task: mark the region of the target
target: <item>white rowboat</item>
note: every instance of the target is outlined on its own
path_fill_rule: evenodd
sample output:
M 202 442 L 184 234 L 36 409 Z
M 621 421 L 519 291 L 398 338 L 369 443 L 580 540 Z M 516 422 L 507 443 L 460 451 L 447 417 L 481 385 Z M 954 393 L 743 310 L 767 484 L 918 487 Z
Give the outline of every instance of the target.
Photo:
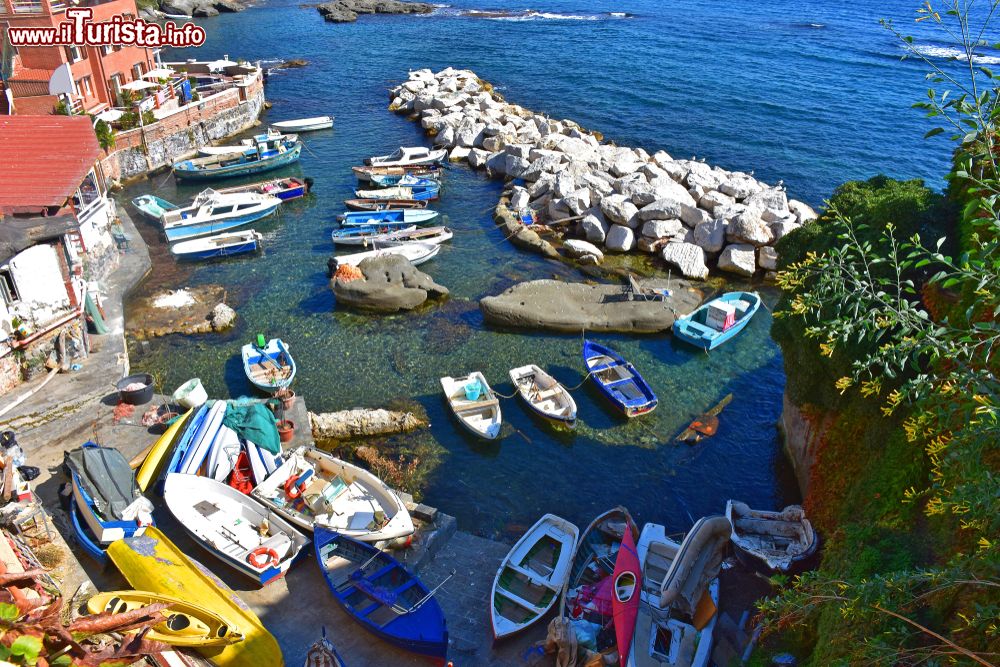
M 498 399 L 481 372 L 476 371 L 464 377 L 454 378 L 447 376 L 440 379 L 445 396 L 453 412 L 459 421 L 469 432 L 478 437 L 493 440 L 499 436 L 502 424 L 502 417 Z
M 334 257 L 338 266 L 345 264 L 357 266 L 366 259 L 391 255 L 399 255 L 405 258 L 415 266 L 419 265 L 435 257 L 441 249 L 440 245 L 435 245 L 424 243 L 411 242 L 399 245 L 395 245 L 364 252 L 338 256 Z
M 574 400 L 567 389 L 537 365 L 532 364 L 510 370 L 509 375 L 520 396 L 533 411 L 545 418 L 564 423 L 569 426 L 575 425 L 577 407 Z
M 308 118 L 276 122 L 271 124 L 271 128 L 279 131 L 298 132 L 311 131 L 332 128 L 335 119 L 331 116 L 320 116 Z
M 443 149 L 435 150 L 419 146 L 417 147 L 401 147 L 391 154 L 372 157 L 366 160 L 366 164 L 373 166 L 406 166 L 435 164 L 445 159 L 447 151 Z

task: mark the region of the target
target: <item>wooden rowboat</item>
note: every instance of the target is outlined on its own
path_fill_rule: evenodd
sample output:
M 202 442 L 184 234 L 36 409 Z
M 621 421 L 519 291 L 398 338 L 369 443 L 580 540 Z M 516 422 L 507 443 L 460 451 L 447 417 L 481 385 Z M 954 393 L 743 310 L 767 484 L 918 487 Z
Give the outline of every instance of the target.
M 372 176 L 389 175 L 395 175 L 412 174 L 416 176 L 431 176 L 440 179 L 444 172 L 440 166 L 436 165 L 385 166 L 375 166 L 368 165 L 364 166 L 355 166 L 351 168 L 357 179 L 362 182 L 371 182 Z
M 801 506 L 792 505 L 779 512 L 752 509 L 744 502 L 728 500 L 725 514 L 732 526 L 731 540 L 739 560 L 751 569 L 758 571 L 769 576 L 776 573 L 797 574 L 809 568 L 818 550 L 818 536 Z
M 219 615 L 194 603 L 168 595 L 139 591 L 126 591 L 99 592 L 88 600 L 87 609 L 92 614 L 108 613 L 119 614 L 140 609 L 156 603 L 170 604 L 169 608 L 161 612 L 166 619 L 151 628 L 144 638 L 184 647 L 227 645 L 242 641 L 244 637 L 240 631 Z
M 584 365 L 598 389 L 627 417 L 631 418 L 651 412 L 657 405 L 657 396 L 632 364 L 628 362 L 617 353 L 609 348 L 585 339 L 583 347 Z
M 422 209 L 428 206 L 428 200 L 398 199 L 381 199 L 359 198 L 345 199 L 345 205 L 349 210 L 358 211 L 375 211 L 409 209 Z
M 461 425 L 475 436 L 489 440 L 498 439 L 502 424 L 502 417 L 498 399 L 481 372 L 476 371 L 466 376 L 455 378 L 447 376 L 440 379 L 446 400 Z
M 245 372 L 248 378 L 253 385 L 264 392 L 273 393 L 291 384 L 296 374 L 296 365 L 285 344 L 281 339 L 271 339 L 264 344 L 261 336 L 256 343 L 246 344 L 241 349 L 241 356 Z
M 566 388 L 538 366 L 533 364 L 509 370 L 509 375 L 520 396 L 531 409 L 542 417 L 562 423 L 572 428 L 575 424 L 577 409 L 576 403 Z

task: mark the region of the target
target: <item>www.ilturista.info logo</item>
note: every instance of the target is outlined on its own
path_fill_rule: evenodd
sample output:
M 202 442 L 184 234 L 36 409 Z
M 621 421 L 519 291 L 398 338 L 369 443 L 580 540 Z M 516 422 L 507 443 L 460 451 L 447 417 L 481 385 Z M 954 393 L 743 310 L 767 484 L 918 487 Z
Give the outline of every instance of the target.
M 166 46 L 178 48 L 200 46 L 205 42 L 205 30 L 190 22 L 178 26 L 171 20 L 162 25 L 151 23 L 139 18 L 134 19 L 115 16 L 106 21 L 92 22 L 93 10 L 89 8 L 68 8 L 65 13 L 68 18 L 55 27 L 9 27 L 7 31 L 10 42 L 14 47 L 31 46 L 94 46 L 131 45 L 154 48 Z

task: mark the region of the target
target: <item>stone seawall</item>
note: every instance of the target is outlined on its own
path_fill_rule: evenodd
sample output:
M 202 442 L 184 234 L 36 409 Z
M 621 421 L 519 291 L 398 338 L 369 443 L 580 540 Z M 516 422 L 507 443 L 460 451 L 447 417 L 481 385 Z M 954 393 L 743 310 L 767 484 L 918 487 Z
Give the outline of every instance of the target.
M 641 148 L 618 147 L 570 120 L 556 120 L 509 103 L 471 71 L 448 68 L 435 74 L 427 69 L 410 72 L 408 80 L 390 90 L 391 110 L 412 115 L 433 138 L 436 145 L 448 149 L 450 161 L 464 161 L 495 176 L 513 179 L 503 196 L 519 215 L 531 214 L 535 222 L 557 227 L 564 235 L 584 238 L 610 252 L 640 252 L 656 254 L 688 278 L 705 279 L 713 267 L 734 275 L 751 276 L 773 272 L 778 258 L 772 244 L 817 215 L 808 205 L 788 198 L 783 188 L 763 183 L 744 172 L 731 172 L 695 160 L 676 160 L 662 150 L 651 155 Z

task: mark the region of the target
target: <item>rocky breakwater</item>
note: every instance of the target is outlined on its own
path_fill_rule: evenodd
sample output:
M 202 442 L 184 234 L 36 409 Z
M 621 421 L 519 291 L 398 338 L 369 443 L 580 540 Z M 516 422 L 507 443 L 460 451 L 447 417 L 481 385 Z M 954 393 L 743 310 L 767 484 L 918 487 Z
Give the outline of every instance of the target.
M 448 296 L 448 289 L 436 283 L 431 277 L 415 268 L 407 259 L 398 255 L 383 255 L 362 260 L 357 267 L 349 265 L 331 266 L 333 270 L 330 285 L 339 304 L 365 310 L 380 312 L 395 312 L 414 309 L 433 297 Z
M 570 120 L 556 120 L 507 102 L 472 71 L 448 68 L 436 73 L 426 69 L 410 72 L 408 80 L 390 90 L 391 110 L 412 115 L 433 138 L 435 145 L 449 149 L 449 158 L 506 179 L 520 179 L 523 184 L 509 185 L 500 204 L 519 214 L 531 213 L 536 221 L 588 242 L 610 253 L 655 253 L 687 278 L 705 279 L 712 268 L 745 277 L 774 271 L 778 258 L 773 243 L 817 215 L 807 204 L 788 198 L 783 188 L 763 183 L 747 173 L 729 171 L 694 160 L 676 160 L 663 150 L 651 154 L 643 149 L 617 146 Z M 545 245 L 530 243 L 539 249 L 545 253 Z
M 326 21 L 338 23 L 356 21 L 359 14 L 410 14 L 414 13 L 423 14 L 433 12 L 434 6 L 430 4 L 417 2 L 404 2 L 397 0 L 335 0 L 315 6 Z
M 228 13 L 242 11 L 250 5 L 246 2 L 241 0 L 163 0 L 160 4 L 160 11 L 165 14 L 185 16 L 203 17 L 216 16 L 222 13 Z

